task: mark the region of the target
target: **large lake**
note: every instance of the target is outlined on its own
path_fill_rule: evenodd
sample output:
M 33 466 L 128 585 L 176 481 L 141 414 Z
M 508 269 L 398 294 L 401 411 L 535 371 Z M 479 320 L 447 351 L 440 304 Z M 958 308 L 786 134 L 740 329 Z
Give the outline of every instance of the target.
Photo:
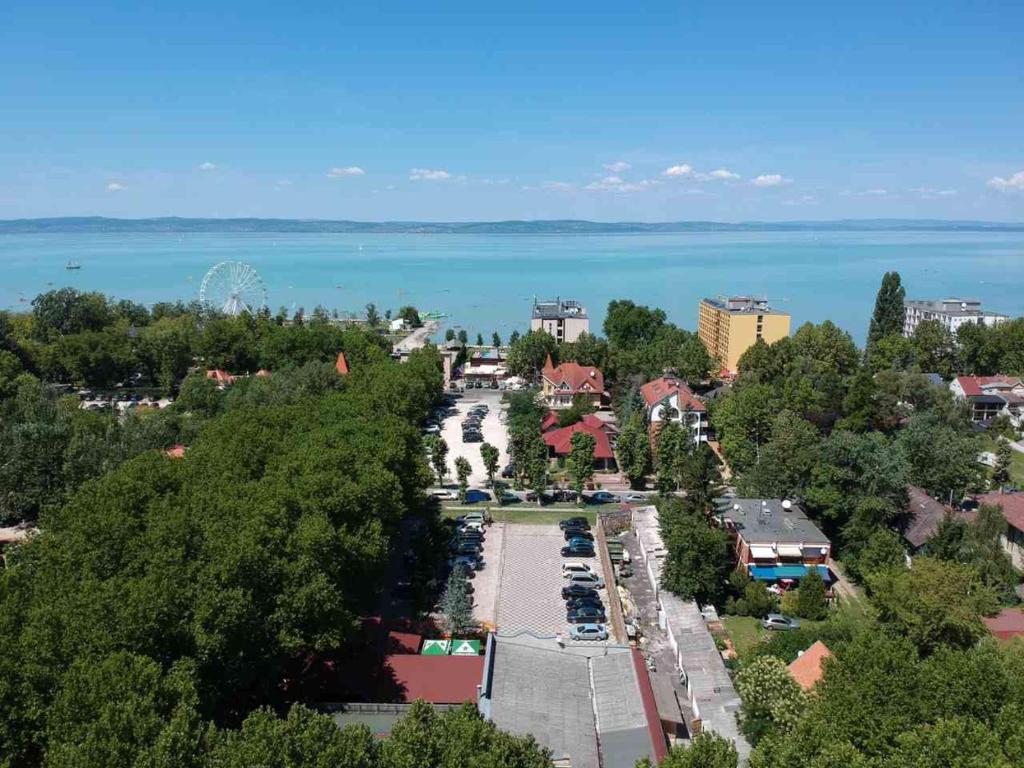
M 581 300 L 590 310 L 592 329 L 599 331 L 609 299 L 624 298 L 664 308 L 673 322 L 694 330 L 700 296 L 743 293 L 763 295 L 792 315 L 794 328 L 804 321 L 834 320 L 862 343 L 877 286 L 885 270 L 899 270 L 911 298 L 976 297 L 993 309 L 1014 315 L 1024 314 L 1024 233 L 937 232 L 931 233 L 750 232 L 615 235 L 108 234 L 0 235 L 0 308 L 24 308 L 34 295 L 51 287 L 69 285 L 145 302 L 195 298 L 206 269 L 223 260 L 241 260 L 254 266 L 265 281 L 271 309 L 322 306 L 358 312 L 371 300 L 382 310 L 407 304 L 448 313 L 450 325 L 489 337 L 495 329 L 506 339 L 512 329 L 526 330 L 533 297 L 567 297 Z M 81 270 L 65 270 L 68 260 L 80 262 Z

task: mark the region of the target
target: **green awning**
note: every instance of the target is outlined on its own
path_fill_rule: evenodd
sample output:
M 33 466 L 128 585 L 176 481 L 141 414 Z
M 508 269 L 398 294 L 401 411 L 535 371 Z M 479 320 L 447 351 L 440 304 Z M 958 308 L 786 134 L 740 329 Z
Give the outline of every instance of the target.
M 456 639 L 452 641 L 451 655 L 479 655 L 482 641 L 474 639 Z
M 443 639 L 425 639 L 422 644 L 421 655 L 449 655 L 451 648 L 451 640 Z

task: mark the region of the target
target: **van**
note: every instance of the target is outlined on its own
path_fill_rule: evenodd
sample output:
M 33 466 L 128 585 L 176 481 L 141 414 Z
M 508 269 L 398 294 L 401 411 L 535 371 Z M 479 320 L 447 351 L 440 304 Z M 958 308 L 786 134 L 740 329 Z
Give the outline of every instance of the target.
M 566 575 L 567 583 L 571 585 L 576 584 L 599 589 L 605 586 L 602 578 L 591 572 L 574 572 Z
M 577 561 L 571 561 L 562 564 L 562 571 L 563 577 L 567 577 L 573 574 L 579 573 L 581 574 L 586 573 L 588 574 L 593 572 L 587 564 Z

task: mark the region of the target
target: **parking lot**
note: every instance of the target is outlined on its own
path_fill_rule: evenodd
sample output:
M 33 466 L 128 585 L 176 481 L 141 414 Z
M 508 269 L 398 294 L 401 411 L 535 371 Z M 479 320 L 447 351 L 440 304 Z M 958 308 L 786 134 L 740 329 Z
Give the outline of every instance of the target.
M 566 583 L 561 568 L 563 562 L 576 561 L 584 562 L 604 578 L 599 558 L 562 558 L 560 551 L 565 542 L 561 531 L 556 525 L 498 524 L 490 526 L 487 545 L 496 551 L 489 553 L 487 568 L 476 576 L 476 596 L 482 621 L 491 606 L 485 604 L 486 589 L 482 580 L 489 577 L 494 580 L 493 616 L 500 632 L 532 631 L 537 634 L 550 636 L 568 632 L 565 601 L 561 598 L 561 589 Z M 602 600 L 607 606 L 607 592 L 601 589 Z
M 480 451 L 481 443 L 486 442 L 498 448 L 500 454 L 499 461 L 499 472 L 508 462 L 507 445 L 508 441 L 500 390 L 480 389 L 472 389 L 465 392 L 455 402 L 456 413 L 444 419 L 441 434 L 449 449 L 447 462 L 449 477 L 455 478 L 455 459 L 461 456 L 468 460 L 473 469 L 469 481 L 470 485 L 484 487 L 487 477 Z M 467 443 L 463 442 L 462 421 L 472 407 L 482 403 L 487 405 L 489 409 L 481 424 L 482 441 Z

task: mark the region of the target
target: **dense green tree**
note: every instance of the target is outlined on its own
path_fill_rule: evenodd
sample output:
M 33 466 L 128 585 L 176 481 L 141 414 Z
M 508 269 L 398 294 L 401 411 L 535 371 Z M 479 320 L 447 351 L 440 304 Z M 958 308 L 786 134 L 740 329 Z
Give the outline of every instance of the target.
M 680 465 L 679 484 L 691 507 L 704 513 L 711 513 L 714 509 L 715 501 L 722 493 L 722 478 L 717 457 L 705 442 L 686 454 Z
M 484 442 L 480 447 L 481 456 L 488 479 L 488 484 L 493 487 L 494 483 L 494 478 L 498 471 L 499 467 L 500 452 L 498 448 L 488 443 Z
M 1010 468 L 1011 470 L 1013 451 L 1008 442 L 1001 440 L 997 442 L 995 453 L 995 465 L 993 468 L 990 481 L 993 488 L 1000 489 L 1009 483 L 1011 479 Z
M 884 626 L 909 639 L 923 653 L 930 653 L 943 646 L 962 648 L 970 646 L 987 633 L 979 617 L 993 614 L 999 605 L 995 593 L 983 584 L 977 572 L 970 567 L 920 556 L 914 560 L 913 569 L 892 569 L 869 576 L 868 582 L 872 601 Z
M 773 422 L 780 409 L 777 391 L 769 384 L 746 384 L 735 387 L 731 394 L 713 408 L 711 418 L 724 452 L 734 471 L 742 472 L 758 463 L 762 448 L 770 439 Z
M 458 485 L 459 501 L 465 503 L 469 485 L 468 481 L 472 471 L 471 463 L 463 456 L 457 456 L 455 459 L 455 467 Z
M 812 471 L 817 463 L 821 438 L 816 426 L 790 411 L 782 411 L 773 420 L 769 440 L 760 453 L 760 460 L 740 477 L 739 487 L 743 495 L 770 498 L 801 498 L 811 480 Z
M 911 343 L 914 351 L 916 364 L 922 371 L 939 374 L 945 377 L 952 377 L 956 372 L 956 353 L 955 340 L 952 334 L 938 320 L 924 320 L 917 325 L 911 338 Z
M 495 348 L 499 348 L 501 345 L 501 338 L 498 332 L 496 330 L 492 335 L 492 344 Z
M 958 498 L 966 492 L 984 487 L 984 470 L 976 460 L 981 448 L 980 439 L 966 428 L 958 429 L 946 424 L 934 412 L 914 415 L 896 438 L 895 447 L 905 457 L 910 470 L 910 479 L 938 498 L 946 499 L 952 494 Z
M 443 618 L 444 630 L 448 635 L 454 637 L 475 631 L 477 627 L 472 611 L 472 599 L 468 591 L 468 579 L 465 569 L 460 565 L 453 569 L 448 578 L 440 603 L 440 610 Z
M 585 415 L 592 413 L 596 410 L 593 404 L 593 399 L 586 395 L 576 395 L 570 407 L 557 412 L 559 427 L 566 427 L 580 422 Z
M 577 495 L 578 502 L 582 504 L 583 498 L 582 493 L 586 484 L 592 480 L 594 473 L 594 453 L 596 441 L 593 435 L 583 431 L 572 434 L 570 453 L 566 462 L 566 467 Z
M 658 764 L 662 768 L 736 768 L 738 764 L 738 755 L 734 742 L 711 731 L 704 731 L 696 735 L 688 745 L 673 747 L 665 758 Z M 636 763 L 636 768 L 651 768 L 651 762 L 646 758 Z
M 679 487 L 681 470 L 687 454 L 690 448 L 690 444 L 687 436 L 676 421 L 663 421 L 655 434 L 654 451 L 656 471 L 656 486 L 660 493 L 667 494 L 676 491 Z
M 544 331 L 530 331 L 510 345 L 507 360 L 507 366 L 510 374 L 530 379 L 535 379 L 542 369 L 549 355 L 553 357 L 557 354 L 557 343 L 551 335 Z
M 459 329 L 457 336 L 458 341 L 463 345 L 466 345 L 468 342 L 468 332 L 464 329 Z
M 448 446 L 445 440 L 439 436 L 434 435 L 426 439 L 425 442 L 429 456 L 430 462 L 436 474 L 438 484 L 443 486 L 445 477 L 447 472 L 447 464 Z
M 662 583 L 665 588 L 687 600 L 695 600 L 702 604 L 720 604 L 724 597 L 727 576 L 730 570 L 728 540 L 724 531 L 710 527 L 704 516 L 688 507 L 683 499 L 662 497 L 658 502 L 661 533 L 667 550 L 667 555 Z
M 398 318 L 403 320 L 409 327 L 418 328 L 422 326 L 423 324 L 418 311 L 414 306 L 404 306 L 399 309 L 397 316 Z
M 810 620 L 821 620 L 827 615 L 826 594 L 826 588 L 823 580 L 816 570 L 810 570 L 800 583 L 796 607 L 796 612 L 799 617 Z
M 484 345 L 484 341 L 482 333 L 478 333 L 476 339 L 476 345 L 477 347 L 481 347 Z
M 899 272 L 885 272 L 876 300 L 868 332 L 867 340 L 870 347 L 885 337 L 901 335 L 903 327 L 905 290 L 902 285 Z
M 515 342 L 519 340 L 520 336 L 518 330 L 513 330 L 509 337 L 509 345 L 515 344 Z
M 57 337 L 92 331 L 99 331 L 114 322 L 115 314 L 106 297 L 99 293 L 91 292 L 84 293 L 72 288 L 60 288 L 40 294 L 32 300 L 33 331 L 34 337 L 42 341 L 53 340 Z
M 629 480 L 631 488 L 642 488 L 650 465 L 650 445 L 647 425 L 641 412 L 634 412 L 620 432 L 616 445 L 616 452 L 619 468 Z
M 588 333 L 581 333 L 577 339 L 570 343 L 564 343 L 559 346 L 558 357 L 559 361 L 571 361 L 582 365 L 593 366 L 603 370 L 607 368 L 609 351 L 608 344 L 605 340 Z
M 625 348 L 651 342 L 667 319 L 664 311 L 636 304 L 629 300 L 614 300 L 609 303 L 603 327 L 604 332 L 610 344 L 616 347 Z
M 380 324 L 380 315 L 375 303 L 368 303 L 365 308 L 365 317 L 367 325 L 371 328 L 375 327 Z
M 790 673 L 785 663 L 773 656 L 763 656 L 754 659 L 743 667 L 736 678 L 736 687 L 743 701 L 741 724 L 744 734 L 755 744 L 763 737 L 775 731 L 787 732 L 793 729 L 801 717 L 806 696 Z
M 452 328 L 447 328 L 445 332 L 445 336 L 444 337 L 446 342 L 451 342 L 455 340 L 456 336 L 455 330 Z

